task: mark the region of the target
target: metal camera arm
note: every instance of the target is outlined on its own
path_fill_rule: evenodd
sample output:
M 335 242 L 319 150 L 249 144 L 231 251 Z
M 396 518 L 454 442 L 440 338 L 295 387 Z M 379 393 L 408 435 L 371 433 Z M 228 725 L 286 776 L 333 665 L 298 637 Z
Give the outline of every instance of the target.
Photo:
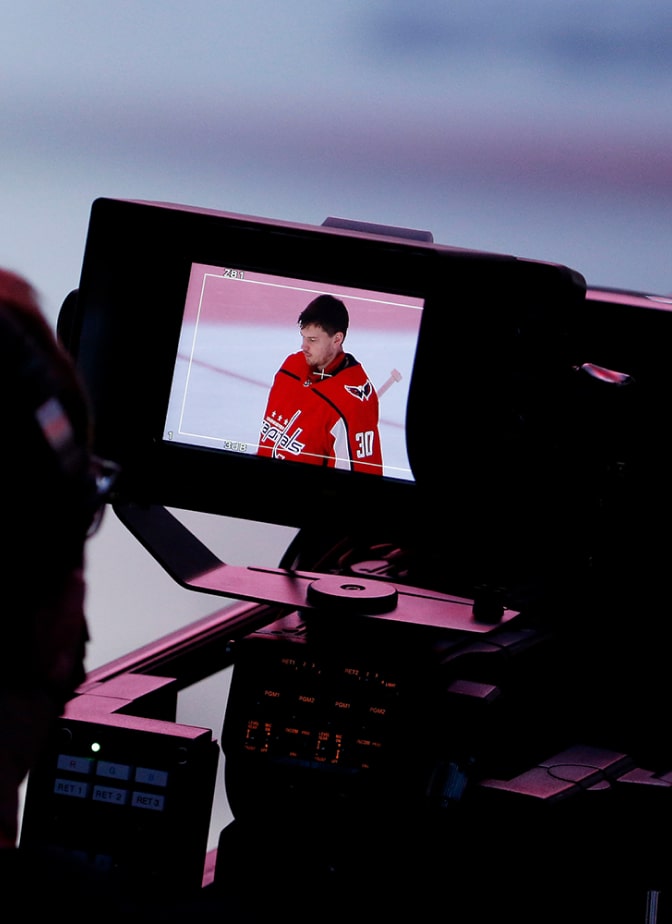
M 176 582 L 185 588 L 216 595 L 307 610 L 339 611 L 464 632 L 485 633 L 517 616 L 515 611 L 502 608 L 496 621 L 480 619 L 474 612 L 474 600 L 381 581 L 282 569 L 236 566 L 224 563 L 165 507 L 157 505 L 142 506 L 117 500 L 113 505 L 114 512 L 130 532 Z

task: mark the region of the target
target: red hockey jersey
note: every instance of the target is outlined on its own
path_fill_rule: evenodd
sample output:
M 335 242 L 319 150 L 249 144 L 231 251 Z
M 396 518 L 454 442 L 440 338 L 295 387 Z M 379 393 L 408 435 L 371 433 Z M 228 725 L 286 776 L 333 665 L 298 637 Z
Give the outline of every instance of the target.
M 358 471 L 381 474 L 383 462 L 379 430 L 379 403 L 377 394 L 362 365 L 351 354 L 343 353 L 343 360 L 332 374 L 321 377 L 310 368 L 300 351 L 289 356 L 275 375 L 261 428 L 258 454 L 278 459 L 291 459 L 325 466 L 349 468 Z

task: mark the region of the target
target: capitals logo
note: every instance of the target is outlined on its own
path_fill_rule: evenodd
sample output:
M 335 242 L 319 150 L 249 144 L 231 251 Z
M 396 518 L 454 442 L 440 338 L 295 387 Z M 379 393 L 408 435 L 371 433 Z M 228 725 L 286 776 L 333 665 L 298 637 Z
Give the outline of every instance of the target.
M 374 392 L 373 386 L 370 380 L 368 379 L 363 385 L 359 386 L 345 385 L 345 390 L 352 396 L 363 402 L 368 401 Z
M 283 459 L 287 453 L 291 455 L 299 456 L 305 448 L 305 443 L 300 441 L 302 431 L 301 427 L 292 428 L 302 412 L 297 411 L 292 418 L 282 421 L 280 415 L 275 412 L 263 421 L 261 429 L 261 443 L 273 443 L 272 454 L 273 458 Z

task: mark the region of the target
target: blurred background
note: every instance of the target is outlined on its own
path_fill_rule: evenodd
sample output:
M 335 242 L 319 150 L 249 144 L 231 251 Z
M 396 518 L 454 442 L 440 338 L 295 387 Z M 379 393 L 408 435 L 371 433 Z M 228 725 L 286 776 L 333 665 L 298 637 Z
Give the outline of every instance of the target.
M 430 0 L 341 0 L 337 4 L 316 0 L 193 0 L 188 4 L 174 0 L 26 0 L 22 4 L 3 2 L 0 35 L 0 263 L 29 277 L 54 325 L 65 294 L 77 287 L 91 204 L 99 196 L 165 201 L 314 225 L 331 216 L 430 230 L 439 243 L 562 263 L 579 270 L 591 284 L 672 293 L 672 6 L 661 0 L 508 0 L 471 0 L 470 4 Z M 184 623 L 218 609 L 225 602 L 176 587 L 111 514 L 89 548 L 90 667 L 97 666 Z M 281 528 L 185 516 L 224 562 L 276 566 L 292 534 Z

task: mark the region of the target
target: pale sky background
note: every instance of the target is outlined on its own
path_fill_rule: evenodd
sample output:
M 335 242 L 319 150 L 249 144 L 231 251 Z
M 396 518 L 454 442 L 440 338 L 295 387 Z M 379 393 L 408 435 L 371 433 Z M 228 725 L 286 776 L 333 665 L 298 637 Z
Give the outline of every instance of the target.
M 672 290 L 672 6 L 656 0 L 526 0 L 457 2 L 382 0 L 191 1 L 161 0 L 29 0 L 3 3 L 0 36 L 0 264 L 26 274 L 40 291 L 47 314 L 54 323 L 63 298 L 78 282 L 91 202 L 99 196 L 169 201 L 286 221 L 320 224 L 328 215 L 429 230 L 440 243 L 563 263 L 580 271 L 590 283 L 667 293 Z M 111 515 L 89 549 L 90 666 L 97 665 L 181 624 L 217 609 L 220 601 L 177 588 Z M 206 541 L 229 563 L 276 565 L 291 535 L 282 529 L 198 517 Z

